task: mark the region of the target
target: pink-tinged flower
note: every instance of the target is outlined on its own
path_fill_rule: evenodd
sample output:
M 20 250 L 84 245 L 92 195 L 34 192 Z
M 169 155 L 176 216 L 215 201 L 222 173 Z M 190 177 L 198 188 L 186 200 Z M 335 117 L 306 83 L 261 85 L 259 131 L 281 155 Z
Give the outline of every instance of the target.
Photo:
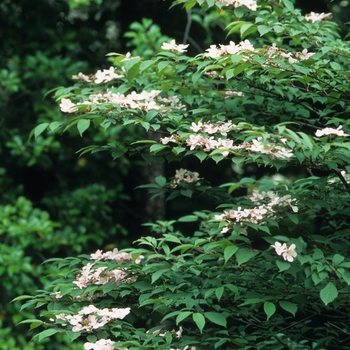
M 280 242 L 276 241 L 274 245 L 271 245 L 275 250 L 278 255 L 282 255 L 285 261 L 286 260 L 290 262 L 293 262 L 295 257 L 297 256 L 297 253 L 295 251 L 296 246 L 295 244 L 291 244 L 289 248 L 287 247 L 286 243 L 281 244 Z
M 312 52 L 308 52 L 308 51 L 309 50 L 305 49 L 301 52 L 297 52 L 296 55 L 300 60 L 305 60 L 309 58 L 316 53 Z
M 61 111 L 65 113 L 73 113 L 77 111 L 77 108 L 75 104 L 69 99 L 62 98 L 61 100 L 60 107 Z
M 270 245 L 275 249 L 276 254 L 280 255 L 286 251 L 287 249 L 286 243 L 281 244 L 280 242 L 276 241 L 274 245 Z
M 84 349 L 87 350 L 113 350 L 114 348 L 114 342 L 108 339 L 100 339 L 94 343 L 86 342 L 84 345 Z M 118 348 L 120 349 L 127 350 L 127 348 Z
M 317 21 L 322 20 L 331 19 L 332 15 L 332 13 L 320 13 L 310 12 L 310 13 L 305 15 L 305 19 L 308 21 L 311 21 L 313 23 Z
M 186 45 L 180 44 L 176 44 L 175 40 L 173 40 L 169 43 L 163 43 L 161 47 L 164 50 L 172 51 L 174 52 L 178 52 L 182 53 L 188 51 L 186 50 L 189 45 L 188 44 Z
M 294 258 L 298 255 L 297 254 L 295 251 L 296 246 L 295 244 L 291 244 L 291 245 L 287 250 L 282 253 L 282 255 L 285 261 L 286 260 L 290 262 L 293 262 Z
M 317 130 L 315 134 L 318 138 L 319 137 L 326 135 L 330 135 L 345 136 L 350 136 L 349 134 L 344 133 L 343 129 L 342 131 L 342 126 L 340 126 L 336 129 L 332 128 L 326 128 L 319 130 Z
M 244 6 L 253 11 L 256 11 L 257 7 L 257 4 L 255 0 L 217 0 L 218 3 L 223 3 L 225 7 L 226 6 L 233 5 L 235 8 Z
M 123 75 L 117 74 L 115 72 L 115 68 L 113 67 L 111 67 L 107 70 L 102 70 L 104 71 L 98 70 L 95 74 L 95 78 L 94 82 L 97 84 L 103 83 L 104 82 L 108 82 L 115 79 L 119 79 L 124 77 Z
M 86 75 L 81 72 L 80 72 L 76 75 L 74 75 L 73 74 L 72 79 L 81 80 L 88 82 L 91 82 L 90 78 Z

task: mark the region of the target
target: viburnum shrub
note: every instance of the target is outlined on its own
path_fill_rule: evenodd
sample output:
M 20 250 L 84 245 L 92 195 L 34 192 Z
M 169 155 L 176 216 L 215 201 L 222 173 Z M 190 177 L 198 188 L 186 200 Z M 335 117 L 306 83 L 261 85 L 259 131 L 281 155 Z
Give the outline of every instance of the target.
M 38 292 L 37 296 L 21 296 L 16 300 L 26 300 L 22 308 L 34 306 L 42 311 L 40 319 L 26 320 L 33 329 L 42 325 L 46 328 L 34 336 L 40 340 L 59 332 L 85 342 L 84 349 L 197 349 L 350 349 L 348 328 L 350 292 L 349 236 L 350 232 L 350 151 L 348 114 L 350 110 L 349 44 L 340 38 L 337 24 L 331 20 L 331 14 L 302 14 L 290 0 L 259 1 L 251 0 L 176 0 L 188 11 L 198 8 L 232 20 L 226 29 L 229 35 L 236 34 L 241 40 L 212 44 L 203 53 L 188 56 L 189 45 L 172 40 L 164 43 L 152 59 L 112 53 L 113 63 L 111 67 L 89 75 L 76 72 L 73 86 L 55 90 L 55 97 L 63 113 L 62 122 L 42 123 L 33 130 L 35 138 L 46 130 L 57 133 L 76 128 L 81 136 L 88 128 L 139 128 L 134 141 L 126 143 L 121 137 L 106 145 L 92 145 L 80 150 L 80 155 L 88 152 L 109 151 L 114 159 L 124 156 L 140 155 L 148 162 L 167 163 L 177 161 L 178 169 L 169 177 L 158 175 L 153 184 L 144 184 L 156 196 L 165 195 L 168 199 L 209 198 L 216 210 L 199 210 L 174 220 L 148 223 L 152 235 L 139 238 L 131 249 L 107 251 L 98 250 L 93 254 L 54 260 L 62 271 L 48 290 Z M 212 188 L 204 175 L 188 167 L 190 157 L 209 163 L 214 173 L 218 163 L 240 170 L 235 180 Z M 253 163 L 267 176 L 244 177 L 239 174 Z M 190 235 L 182 229 L 187 224 L 194 229 Z

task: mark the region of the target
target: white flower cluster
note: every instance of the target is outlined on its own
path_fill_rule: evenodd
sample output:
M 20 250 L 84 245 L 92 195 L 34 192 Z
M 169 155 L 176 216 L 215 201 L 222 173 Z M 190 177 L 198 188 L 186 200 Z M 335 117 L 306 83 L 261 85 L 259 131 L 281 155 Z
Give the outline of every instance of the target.
M 109 339 L 100 339 L 94 343 L 86 342 L 84 345 L 84 349 L 87 350 L 113 350 L 117 349 L 113 346 L 114 342 Z M 127 350 L 127 348 L 122 348 L 125 350 Z M 119 349 L 121 350 L 121 348 L 117 348 Z
M 277 206 L 284 207 L 290 207 L 294 213 L 297 213 L 299 210 L 297 206 L 295 204 L 296 200 L 294 197 L 294 199 L 289 195 L 285 195 L 281 197 L 279 195 L 272 191 L 264 192 L 266 191 L 260 192 L 257 190 L 253 190 L 252 195 L 248 198 L 254 203 L 264 203 L 269 211 L 274 211 L 273 207 Z
M 233 144 L 233 140 L 229 139 L 214 139 L 214 135 L 208 138 L 201 135 L 190 135 L 186 141 L 187 145 L 193 150 L 198 147 L 204 151 L 208 152 L 214 149 L 218 149 L 220 148 L 225 149 L 221 154 L 226 157 L 229 153 L 230 149 L 231 151 L 244 149 L 250 151 L 268 155 L 272 159 L 278 158 L 279 159 L 287 159 L 293 157 L 293 153 L 292 150 L 272 143 L 265 143 L 265 144 L 261 142 L 262 138 L 261 137 L 254 139 L 250 142 L 243 142 L 242 144 L 234 146 Z M 206 128 L 206 133 L 209 130 L 213 130 L 218 131 L 220 127 L 210 129 L 210 126 L 202 126 L 200 125 L 195 128 Z M 164 143 L 173 142 L 172 138 L 168 138 L 160 142 Z M 229 130 L 220 129 L 220 133 L 224 133 Z
M 234 149 L 233 142 L 233 140 L 227 139 L 214 139 L 214 135 L 208 138 L 204 137 L 201 135 L 190 135 L 188 139 L 186 141 L 187 145 L 190 146 L 190 150 L 194 150 L 197 146 L 198 147 L 206 152 L 208 152 L 214 149 L 220 149 L 218 148 L 227 149 Z M 230 152 L 226 150 L 222 152 L 222 155 L 226 157 L 229 153 Z
M 267 53 L 270 59 L 271 58 L 287 58 L 289 63 L 292 64 L 299 62 L 301 60 L 305 60 L 309 58 L 316 53 L 310 52 L 306 49 L 300 52 L 286 52 L 282 49 L 277 47 L 275 43 L 274 43 L 268 48 Z
M 182 53 L 188 51 L 186 50 L 189 45 L 180 44 L 176 44 L 175 40 L 173 40 L 169 43 L 163 43 L 161 47 L 164 50 L 172 51 L 174 52 L 178 52 Z
M 295 251 L 296 246 L 295 244 L 291 244 L 289 248 L 287 247 L 286 243 L 281 244 L 280 242 L 276 241 L 274 245 L 270 245 L 275 249 L 275 251 L 278 255 L 282 255 L 285 261 L 286 260 L 290 262 L 293 262 L 294 258 L 298 255 L 297 254 Z
M 226 6 L 232 5 L 236 8 L 244 6 L 253 11 L 256 11 L 257 9 L 257 4 L 255 0 L 217 0 L 218 3 L 224 3 L 224 6 Z
M 176 173 L 174 177 L 171 181 L 171 187 L 176 188 L 181 182 L 185 182 L 191 184 L 195 184 L 196 186 L 200 185 L 200 180 L 199 173 L 195 172 L 192 172 L 186 169 L 180 168 L 182 169 L 176 170 Z
M 333 128 L 326 128 L 319 130 L 317 130 L 315 134 L 317 137 L 321 137 L 325 135 L 329 135 L 346 136 L 350 136 L 349 134 L 344 133 L 343 129 L 342 131 L 342 126 L 339 126 L 339 127 L 335 129 Z
M 317 21 L 322 20 L 331 19 L 332 15 L 332 13 L 320 13 L 310 12 L 310 13 L 305 15 L 305 19 L 308 21 L 311 21 L 313 23 Z
M 219 122 L 214 124 L 208 123 L 204 123 L 200 120 L 197 124 L 193 122 L 190 128 L 192 131 L 196 132 L 201 131 L 210 134 L 214 134 L 218 132 L 223 136 L 227 136 L 227 132 L 232 128 L 237 126 L 236 125 L 231 123 L 232 122 Z
M 120 93 L 115 93 L 108 91 L 105 93 L 93 94 L 89 96 L 90 101 L 85 101 L 82 103 L 78 103 L 74 104 L 70 99 L 63 98 L 60 105 L 61 111 L 67 113 L 75 113 L 78 109 L 79 106 L 84 105 L 88 106 L 92 104 L 97 105 L 103 103 L 111 103 L 119 105 L 121 108 L 136 109 L 140 109 L 144 111 L 154 110 L 158 110 L 162 113 L 165 113 L 172 109 L 182 110 L 186 108 L 184 104 L 183 106 L 177 96 L 163 97 L 158 95 L 162 92 L 159 90 L 153 90 L 149 92 L 145 91 L 138 93 L 134 91 L 127 95 Z
M 209 49 L 206 49 L 207 53 L 203 54 L 214 59 L 215 59 L 224 55 L 232 54 L 236 54 L 247 51 L 253 51 L 255 50 L 253 46 L 250 41 L 246 39 L 236 45 L 233 41 L 230 41 L 229 45 L 224 45 L 220 44 L 218 48 L 216 45 L 211 45 Z
M 266 224 L 265 219 L 268 218 L 272 219 L 277 217 L 275 207 L 285 207 L 289 206 L 294 213 L 298 212 L 298 208 L 295 204 L 296 199 L 292 199 L 290 195 L 286 195 L 281 197 L 277 194 L 271 191 L 258 193 L 255 189 L 249 198 L 252 202 L 258 204 L 256 207 L 243 209 L 239 207 L 235 210 L 224 211 L 224 213 L 219 215 L 215 215 L 213 219 L 220 221 L 224 221 L 228 224 L 221 230 L 221 233 L 227 233 L 235 224 L 239 223 L 242 229 L 241 234 L 246 235 L 247 233 L 247 229 L 245 222 L 262 225 Z
M 97 84 L 105 83 L 113 80 L 123 78 L 124 76 L 125 75 L 117 74 L 116 72 L 116 68 L 115 68 L 111 66 L 109 69 L 99 70 L 93 75 L 90 77 L 82 73 L 81 72 L 76 75 L 72 75 L 72 79 L 82 80 L 88 82 L 93 82 Z
M 293 153 L 291 149 L 288 149 L 284 147 L 276 145 L 272 143 L 265 143 L 265 144 L 261 142 L 262 138 L 260 137 L 256 139 L 254 139 L 248 143 L 243 143 L 243 145 L 237 147 L 244 148 L 253 152 L 255 152 L 268 155 L 271 159 L 279 158 L 280 159 L 287 159 L 293 157 Z
M 109 308 L 99 309 L 94 306 L 95 305 L 90 305 L 80 310 L 77 315 L 64 314 L 60 314 L 56 315 L 56 319 L 60 319 L 66 321 L 73 326 L 72 329 L 73 332 L 80 332 L 85 330 L 89 332 L 95 329 L 102 327 L 111 321 L 118 319 L 122 319 L 130 313 L 130 308 L 115 308 L 107 309 Z M 67 326 L 67 324 L 63 324 L 63 326 Z
M 90 285 L 103 285 L 109 283 L 113 283 L 118 285 L 122 283 L 131 283 L 135 281 L 136 277 L 127 277 L 129 271 L 125 268 L 108 270 L 106 266 L 95 267 L 95 263 L 89 263 L 81 269 L 78 277 L 73 283 L 80 289 L 85 288 Z M 131 255 L 123 252 L 119 253 L 117 247 L 112 251 L 104 253 L 100 250 L 97 250 L 97 252 L 90 255 L 92 259 L 96 261 L 107 260 L 114 260 L 119 263 L 121 263 L 124 261 L 132 261 Z M 135 261 L 136 264 L 139 264 L 143 258 L 142 254 Z
M 220 221 L 225 221 L 228 223 L 221 231 L 221 233 L 225 233 L 229 231 L 234 224 L 239 223 L 242 230 L 240 234 L 247 235 L 247 227 L 245 226 L 245 222 L 249 222 L 255 224 L 264 224 L 264 220 L 270 213 L 264 205 L 253 208 L 247 209 L 243 209 L 239 207 L 235 210 L 224 211 L 224 213 L 219 215 L 215 215 L 213 219 Z
M 86 105 L 87 107 L 91 105 L 91 102 L 87 101 L 86 101 L 82 103 L 78 103 L 74 104 L 70 99 L 62 98 L 61 100 L 60 107 L 61 111 L 65 113 L 73 113 L 77 112 L 79 106 Z

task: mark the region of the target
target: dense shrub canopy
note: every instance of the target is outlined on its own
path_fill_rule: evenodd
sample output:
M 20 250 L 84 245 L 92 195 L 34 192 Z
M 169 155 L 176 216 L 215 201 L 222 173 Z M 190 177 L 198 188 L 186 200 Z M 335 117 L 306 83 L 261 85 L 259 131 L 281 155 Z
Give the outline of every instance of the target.
M 47 133 L 104 133 L 109 136 L 108 143 L 101 138 L 79 150 L 80 155 L 107 151 L 117 162 L 129 157 L 141 157 L 153 167 L 177 165 L 172 174 L 158 172 L 153 182 L 142 186 L 149 189 L 153 196 L 185 209 L 189 201 L 199 206 L 179 217 L 147 223 L 151 235 L 139 238 L 131 249 L 104 251 L 63 259 L 53 259 L 61 273 L 48 288 L 33 297 L 23 296 L 16 300 L 28 299 L 22 309 L 35 306 L 43 310 L 39 319 L 24 321 L 33 329 L 43 325 L 47 328 L 34 336 L 40 340 L 63 331 L 72 341 L 83 340 L 85 349 L 327 349 L 347 349 L 349 335 L 347 331 L 350 275 L 347 255 L 349 227 L 348 216 L 349 201 L 350 131 L 347 118 L 350 101 L 348 67 L 350 51 L 346 40 L 341 38 L 337 24 L 331 20 L 331 14 L 302 14 L 290 0 L 263 1 L 245 0 L 176 0 L 188 11 L 200 10 L 226 26 L 227 34 L 236 34 L 240 40 L 209 44 L 202 54 L 190 55 L 191 45 L 169 39 L 145 57 L 141 53 L 109 54 L 110 67 L 101 69 L 92 74 L 76 71 L 73 86 L 55 89 L 54 97 L 63 113 L 61 119 L 39 124 L 31 133 L 36 140 Z M 218 183 L 212 184 L 192 164 L 208 164 Z M 220 181 L 225 168 L 235 175 L 228 181 Z

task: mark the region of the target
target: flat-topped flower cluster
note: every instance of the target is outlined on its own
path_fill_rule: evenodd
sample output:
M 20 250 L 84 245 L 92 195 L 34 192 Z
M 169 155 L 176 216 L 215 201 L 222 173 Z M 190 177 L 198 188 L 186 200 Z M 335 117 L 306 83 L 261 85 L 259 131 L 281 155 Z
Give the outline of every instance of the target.
M 264 192 L 259 192 L 255 189 L 249 198 L 249 199 L 258 206 L 251 208 L 243 208 L 239 206 L 238 208 L 225 211 L 221 214 L 215 215 L 214 218 L 217 221 L 226 222 L 225 226 L 221 229 L 221 233 L 226 233 L 232 230 L 236 224 L 240 224 L 241 234 L 247 235 L 247 223 L 262 225 L 267 225 L 266 219 L 275 219 L 277 216 L 277 207 L 290 207 L 294 213 L 297 213 L 299 209 L 296 205 L 296 199 L 294 199 L 289 195 L 280 196 L 276 193 L 272 191 Z

